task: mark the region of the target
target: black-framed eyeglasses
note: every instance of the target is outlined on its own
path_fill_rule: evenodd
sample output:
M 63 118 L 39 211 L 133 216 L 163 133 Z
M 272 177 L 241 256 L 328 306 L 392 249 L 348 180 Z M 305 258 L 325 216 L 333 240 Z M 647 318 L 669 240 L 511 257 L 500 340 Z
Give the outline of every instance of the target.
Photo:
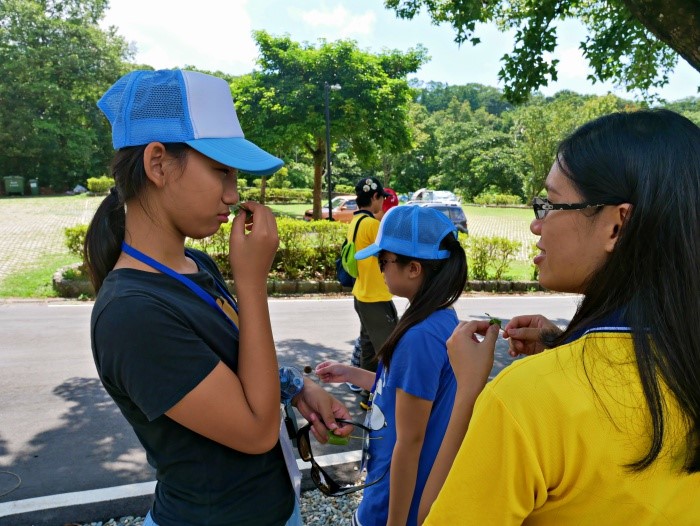
M 390 260 L 383 258 L 378 258 L 379 267 L 381 272 L 383 272 L 387 264 L 394 263 L 395 263 L 399 260 L 397 259 Z
M 534 197 L 532 203 L 534 212 L 536 219 L 541 220 L 545 218 L 550 211 L 555 210 L 581 210 L 591 208 L 599 208 L 608 205 L 606 204 L 595 204 L 586 202 L 569 204 L 561 203 L 551 203 L 547 198 Z
M 386 471 L 380 476 L 374 480 L 361 483 L 356 482 L 344 484 L 340 484 L 330 477 L 321 467 L 316 461 L 313 454 L 309 435 L 311 427 L 311 422 L 300 428 L 297 434 L 297 446 L 301 459 L 312 464 L 310 473 L 313 482 L 321 492 L 328 496 L 341 496 L 358 491 L 378 483 L 385 475 Z M 362 462 L 360 472 L 365 469 L 369 439 L 370 428 L 356 422 L 336 418 L 336 422 L 352 425 L 363 431 L 363 437 L 351 436 L 349 438 L 362 440 Z

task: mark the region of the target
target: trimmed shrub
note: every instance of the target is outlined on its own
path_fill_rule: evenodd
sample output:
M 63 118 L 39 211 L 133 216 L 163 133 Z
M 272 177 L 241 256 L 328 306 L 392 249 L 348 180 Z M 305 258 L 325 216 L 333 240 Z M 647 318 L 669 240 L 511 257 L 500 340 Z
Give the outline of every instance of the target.
M 487 280 L 491 279 L 502 280 L 510 265 L 521 246 L 521 242 L 513 241 L 503 237 L 484 237 L 470 236 L 467 241 L 467 254 L 469 262 L 469 270 L 470 278 L 476 280 Z
M 536 245 L 536 243 L 532 243 L 530 247 L 528 255 L 531 263 L 534 258 L 540 253 L 540 249 Z M 539 268 L 532 262 L 532 281 L 538 281 Z
M 308 222 L 292 218 L 278 217 L 277 222 L 280 245 L 272 265 L 271 277 L 282 280 L 291 280 L 308 279 L 319 280 L 335 278 L 335 260 L 338 256 L 342 241 L 347 231 L 347 224 L 325 221 Z M 189 240 L 186 245 L 205 251 L 215 260 L 225 277 L 232 278 L 228 256 L 229 240 L 231 224 L 226 222 L 213 236 L 199 240 Z
M 314 192 L 310 189 L 284 188 L 273 188 L 267 187 L 265 193 L 266 203 L 308 203 L 312 201 Z M 241 201 L 245 201 L 250 200 L 259 202 L 261 193 L 260 188 L 240 188 L 239 191 Z
M 82 258 L 83 256 L 83 249 L 88 225 L 84 224 L 71 227 L 64 228 L 65 242 L 66 246 L 71 254 L 75 255 Z
M 479 205 L 517 205 L 522 204 L 522 200 L 520 196 L 508 194 L 489 194 L 487 193 L 474 197 L 473 202 Z
M 107 193 L 110 188 L 114 186 L 114 179 L 105 175 L 97 178 L 87 178 L 87 187 L 89 191 L 96 194 Z

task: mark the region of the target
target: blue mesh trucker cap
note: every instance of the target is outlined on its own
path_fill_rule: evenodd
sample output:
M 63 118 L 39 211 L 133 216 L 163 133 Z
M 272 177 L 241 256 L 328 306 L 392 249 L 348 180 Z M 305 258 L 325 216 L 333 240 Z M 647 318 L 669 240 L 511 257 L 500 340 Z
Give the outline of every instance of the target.
M 131 146 L 144 145 L 151 142 L 174 143 L 185 143 L 202 154 L 230 167 L 258 175 L 267 175 L 275 172 L 284 164 L 282 160 L 270 154 L 244 138 L 243 132 L 237 117 L 229 86 L 225 80 L 198 72 L 177 70 L 163 70 L 157 71 L 137 70 L 124 75 L 102 96 L 97 105 L 112 125 L 113 145 L 115 149 Z
M 391 208 L 382 219 L 375 242 L 355 254 L 356 260 L 361 260 L 371 256 L 375 256 L 382 250 L 413 258 L 430 260 L 445 259 L 450 256 L 450 250 L 440 250 L 440 243 L 450 233 L 457 237 L 457 231 L 451 220 L 442 213 L 432 208 L 428 208 L 415 205 L 405 205 Z

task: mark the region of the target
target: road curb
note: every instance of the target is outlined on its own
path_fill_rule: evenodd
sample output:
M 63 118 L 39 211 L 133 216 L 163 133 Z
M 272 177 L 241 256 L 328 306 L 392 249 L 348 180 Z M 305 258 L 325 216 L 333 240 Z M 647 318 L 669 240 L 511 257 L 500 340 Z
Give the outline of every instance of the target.
M 112 518 L 144 516 L 152 504 L 155 485 L 154 481 L 98 489 L 60 494 L 7 502 L 0 502 L 0 519 L 3 526 L 69 526 L 100 521 L 104 522 Z M 338 476 L 337 480 L 350 480 L 356 472 L 361 451 L 354 450 L 317 457 L 316 461 L 332 476 Z M 297 464 L 302 472 L 302 493 L 316 489 L 309 474 L 310 464 L 297 458 Z

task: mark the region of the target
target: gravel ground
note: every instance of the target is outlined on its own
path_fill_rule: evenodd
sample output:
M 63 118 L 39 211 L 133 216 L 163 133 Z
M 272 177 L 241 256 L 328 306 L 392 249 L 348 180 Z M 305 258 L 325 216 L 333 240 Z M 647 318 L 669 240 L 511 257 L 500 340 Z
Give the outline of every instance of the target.
M 341 497 L 326 497 L 318 490 L 302 492 L 301 513 L 305 526 L 341 526 L 350 524 L 352 514 L 359 504 L 362 495 L 361 491 Z M 71 524 L 65 526 L 139 526 L 143 524 L 144 517 L 125 516 L 118 519 L 114 518 L 104 522 L 96 522 L 84 524 Z

